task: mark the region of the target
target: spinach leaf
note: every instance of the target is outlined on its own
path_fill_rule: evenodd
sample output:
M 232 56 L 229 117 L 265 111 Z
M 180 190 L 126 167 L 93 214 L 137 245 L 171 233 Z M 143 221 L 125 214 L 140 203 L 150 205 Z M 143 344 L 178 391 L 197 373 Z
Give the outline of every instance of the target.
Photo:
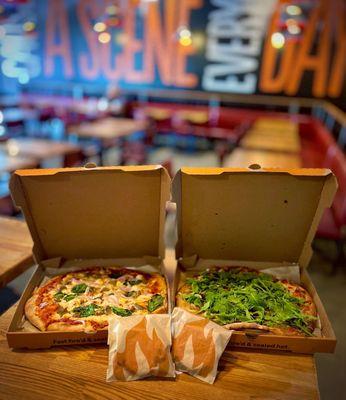
M 81 294 L 85 292 L 87 288 L 87 285 L 84 283 L 80 283 L 82 284 L 78 284 L 73 287 L 72 290 L 73 293 Z
M 141 279 L 131 279 L 133 280 L 129 280 L 124 283 L 126 285 L 131 285 L 131 286 L 139 284 L 143 282 Z
M 58 291 L 60 292 L 55 293 L 53 297 L 54 297 L 55 300 L 59 302 L 59 301 L 63 299 L 66 294 L 62 292 Z
M 73 293 L 69 294 L 66 294 L 63 299 L 66 301 L 70 301 L 77 297 L 77 294 Z
M 161 295 L 157 294 L 156 294 L 149 300 L 148 305 L 148 311 L 151 312 L 155 311 L 158 308 L 163 304 L 164 300 L 164 299 Z
M 72 311 L 75 314 L 79 317 L 88 317 L 94 315 L 95 315 L 96 311 L 101 308 L 101 307 L 95 304 L 89 304 L 91 305 L 75 307 Z
M 114 314 L 118 315 L 123 317 L 132 315 L 132 311 L 130 311 L 130 310 L 118 307 L 112 307 L 112 310 Z

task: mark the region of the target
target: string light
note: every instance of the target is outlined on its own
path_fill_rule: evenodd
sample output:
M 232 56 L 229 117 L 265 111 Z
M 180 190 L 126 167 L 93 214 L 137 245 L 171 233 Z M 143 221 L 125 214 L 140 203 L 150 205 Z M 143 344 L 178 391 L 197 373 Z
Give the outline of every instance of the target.
M 115 5 L 110 5 L 106 7 L 106 13 L 109 15 L 116 15 L 118 12 L 118 7 Z
M 286 8 L 287 15 L 288 14 L 294 16 L 300 15 L 302 14 L 302 10 L 299 6 L 295 5 L 288 5 Z
M 104 33 L 100 33 L 98 37 L 99 42 L 104 44 L 109 42 L 111 39 L 111 35 L 107 32 L 102 32 Z
M 185 46 L 190 46 L 192 43 L 191 32 L 188 28 L 184 27 L 181 27 L 178 31 L 178 38 L 180 45 Z
M 36 24 L 34 22 L 30 21 L 26 21 L 23 25 L 23 30 L 26 32 L 31 32 L 35 30 Z
M 93 28 L 95 32 L 104 32 L 106 29 L 107 28 L 105 23 L 101 22 L 98 22 L 94 24 Z
M 183 46 L 190 46 L 192 44 L 192 40 L 191 37 L 183 37 L 179 38 L 179 43 Z
M 301 29 L 299 25 L 294 20 L 290 19 L 286 21 L 287 29 L 288 32 L 293 35 L 297 35 L 301 33 Z
M 281 49 L 284 46 L 285 42 L 285 38 L 283 34 L 279 32 L 276 32 L 271 35 L 271 43 L 273 47 L 277 49 Z

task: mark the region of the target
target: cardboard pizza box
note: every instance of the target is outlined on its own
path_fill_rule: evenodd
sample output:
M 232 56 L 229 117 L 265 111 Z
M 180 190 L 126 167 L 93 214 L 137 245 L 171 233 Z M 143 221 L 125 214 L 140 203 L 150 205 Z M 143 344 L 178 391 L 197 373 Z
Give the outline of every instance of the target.
M 132 266 L 140 268 L 146 264 L 152 266 L 154 272 L 165 274 L 163 263 L 165 249 L 164 240 L 165 206 L 170 197 L 170 179 L 166 170 L 160 166 L 110 167 L 96 167 L 92 164 L 91 168 L 77 168 L 18 170 L 13 174 L 10 184 L 11 193 L 16 205 L 22 209 L 34 242 L 33 253 L 38 266 L 22 295 L 7 334 L 9 347 L 43 348 L 57 345 L 84 344 L 107 341 L 107 331 L 99 331 L 94 333 L 60 332 L 41 332 L 25 321 L 24 308 L 26 302 L 50 271 L 67 271 L 71 268 L 94 266 Z
M 325 208 L 331 205 L 337 186 L 336 179 L 329 169 L 298 169 L 294 170 L 262 169 L 256 164 L 247 169 L 215 168 L 183 168 L 178 172 L 173 181 L 172 196 L 177 205 L 177 223 L 178 241 L 176 247 L 176 257 L 178 261 L 178 268 L 172 294 L 174 299 L 177 290 L 187 277 L 211 266 L 242 266 L 259 269 L 275 268 L 279 271 L 296 271 L 296 276 L 311 295 L 317 308 L 320 322 L 320 337 L 283 336 L 264 334 L 259 331 L 234 332 L 231 338 L 230 346 L 255 349 L 282 350 L 302 353 L 333 352 L 336 344 L 336 338 L 323 306 L 306 270 L 312 255 L 311 243 Z

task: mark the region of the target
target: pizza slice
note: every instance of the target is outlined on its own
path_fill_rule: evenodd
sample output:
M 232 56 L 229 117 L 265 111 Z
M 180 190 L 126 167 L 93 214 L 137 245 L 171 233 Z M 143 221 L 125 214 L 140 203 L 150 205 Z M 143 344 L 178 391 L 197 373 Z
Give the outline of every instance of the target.
M 167 289 L 164 277 L 158 274 L 144 273 L 130 269 L 98 268 L 93 268 L 85 270 L 73 272 L 57 276 L 51 279 L 44 285 L 36 290 L 32 297 L 25 304 L 25 315 L 30 322 L 42 331 L 93 331 L 107 329 L 109 317 L 113 315 L 124 316 L 153 313 L 166 313 L 168 309 L 167 304 Z
M 301 286 L 284 280 L 279 280 L 268 274 L 245 268 L 213 268 L 187 280 L 177 293 L 177 306 L 193 313 L 200 314 L 222 325 L 226 328 L 238 330 L 245 329 L 256 329 L 264 332 L 281 335 L 311 336 L 314 329 L 317 315 L 316 308 L 309 293 Z

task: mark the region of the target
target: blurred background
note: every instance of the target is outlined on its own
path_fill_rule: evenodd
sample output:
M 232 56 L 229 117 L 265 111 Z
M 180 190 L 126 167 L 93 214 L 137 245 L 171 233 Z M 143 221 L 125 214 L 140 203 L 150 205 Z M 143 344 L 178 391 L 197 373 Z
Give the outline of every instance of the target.
M 263 0 L 255 2 L 235 0 L 0 0 L 0 209 L 1 221 L 8 217 L 22 219 L 9 194 L 8 184 L 11 173 L 19 168 L 72 167 L 92 162 L 102 165 L 163 164 L 172 176 L 182 166 L 207 166 L 246 167 L 255 163 L 265 167 L 292 168 L 330 168 L 337 177 L 339 188 L 332 207 L 325 212 L 314 242 L 315 253 L 309 269 L 334 326 L 339 341 L 335 355 L 318 355 L 316 359 L 322 398 L 342 398 L 345 394 L 346 315 L 345 276 L 346 173 L 345 153 L 346 145 L 346 100 L 345 69 L 346 65 L 345 0 Z M 17 300 L 31 271 L 20 274 L 31 265 L 28 261 L 2 282 L 0 292 L 0 312 L 4 311 Z M 167 244 L 174 246 L 173 232 L 174 209 L 169 209 Z M 5 237 L 8 229 L 3 222 L 0 231 Z M 0 242 L 1 251 L 6 251 Z

